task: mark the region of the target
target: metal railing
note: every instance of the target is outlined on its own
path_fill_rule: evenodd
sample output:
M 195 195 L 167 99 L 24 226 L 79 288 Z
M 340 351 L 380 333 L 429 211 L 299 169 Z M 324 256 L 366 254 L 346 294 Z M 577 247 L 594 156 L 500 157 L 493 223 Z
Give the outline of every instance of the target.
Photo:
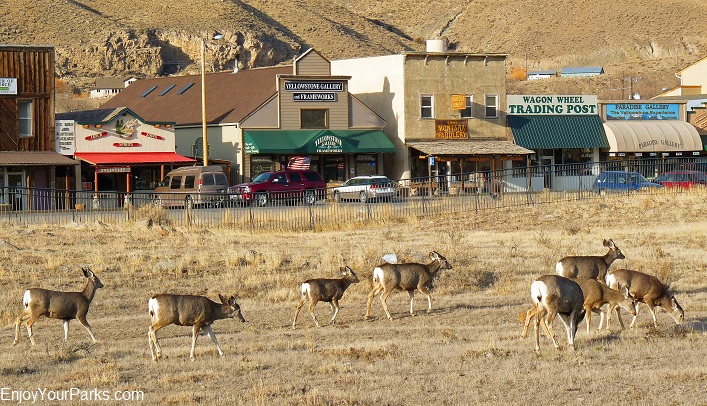
M 697 184 L 664 188 L 646 188 L 639 190 L 618 186 L 600 190 L 592 186 L 600 173 L 616 169 L 623 172 L 657 173 L 656 167 L 673 169 L 690 169 L 704 165 L 693 160 L 666 163 L 662 161 L 633 162 L 622 165 L 616 162 L 588 164 L 556 165 L 549 167 L 521 167 L 504 170 L 453 174 L 428 178 L 402 179 L 391 183 L 392 193 L 383 195 L 371 192 L 362 199 L 360 192 L 334 198 L 340 189 L 333 187 L 322 190 L 267 195 L 266 203 L 262 207 L 256 201 L 232 194 L 220 194 L 193 196 L 175 193 L 168 205 L 149 191 L 131 193 L 79 191 L 11 187 L 0 188 L 0 222 L 20 224 L 55 224 L 91 222 L 118 223 L 150 218 L 154 222 L 167 226 L 230 227 L 253 231 L 260 230 L 316 230 L 347 227 L 354 227 L 359 223 L 395 221 L 412 217 L 426 217 L 450 213 L 477 212 L 498 208 L 600 198 L 604 192 L 631 195 L 684 193 L 707 186 Z M 312 205 L 305 192 L 313 192 L 316 198 Z M 386 185 L 379 185 L 378 191 L 387 190 Z

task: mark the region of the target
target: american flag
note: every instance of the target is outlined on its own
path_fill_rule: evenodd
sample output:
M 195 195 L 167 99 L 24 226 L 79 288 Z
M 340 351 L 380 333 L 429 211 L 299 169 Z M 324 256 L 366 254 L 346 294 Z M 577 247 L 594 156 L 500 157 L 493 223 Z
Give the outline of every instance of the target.
M 289 169 L 302 170 L 309 169 L 311 162 L 311 157 L 294 156 L 296 157 L 291 157 L 287 165 Z

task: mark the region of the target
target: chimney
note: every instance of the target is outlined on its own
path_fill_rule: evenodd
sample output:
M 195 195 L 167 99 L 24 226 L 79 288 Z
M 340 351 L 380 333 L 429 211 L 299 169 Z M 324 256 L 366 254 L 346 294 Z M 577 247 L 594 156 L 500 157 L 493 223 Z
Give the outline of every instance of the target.
M 434 39 L 426 41 L 426 51 L 430 53 L 443 53 L 447 52 L 447 38 L 441 39 Z

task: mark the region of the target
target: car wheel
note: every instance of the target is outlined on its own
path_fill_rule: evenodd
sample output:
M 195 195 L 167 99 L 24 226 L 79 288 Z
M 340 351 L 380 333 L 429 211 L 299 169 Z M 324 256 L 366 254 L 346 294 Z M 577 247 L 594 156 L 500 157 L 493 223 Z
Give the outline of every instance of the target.
M 263 207 L 267 205 L 268 203 L 268 198 L 267 194 L 263 193 L 260 193 L 255 195 L 254 200 L 255 205 L 259 207 Z
M 365 191 L 360 193 L 359 200 L 361 203 L 365 203 L 369 200 L 368 199 L 366 192 Z
M 335 193 L 334 191 L 334 200 L 336 203 L 340 203 L 341 201 L 341 196 L 340 192 L 336 191 Z
M 189 209 L 193 209 L 194 208 L 194 204 L 193 199 L 191 196 L 187 196 L 185 199 L 185 208 Z
M 312 190 L 308 190 L 304 192 L 304 196 L 303 200 L 304 204 L 309 205 L 313 205 L 316 201 L 315 195 L 313 191 Z

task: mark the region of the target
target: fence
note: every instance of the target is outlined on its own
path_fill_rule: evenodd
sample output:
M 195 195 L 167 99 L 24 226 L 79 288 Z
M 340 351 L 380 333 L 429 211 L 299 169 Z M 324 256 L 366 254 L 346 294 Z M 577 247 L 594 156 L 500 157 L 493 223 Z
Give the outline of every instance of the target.
M 203 195 L 198 200 L 177 194 L 170 201 L 174 207 L 167 207 L 164 201 L 158 202 L 150 191 L 129 194 L 114 192 L 94 192 L 23 188 L 0 188 L 0 222 L 16 224 L 55 224 L 95 222 L 114 223 L 133 221 L 148 217 L 159 223 L 175 226 L 230 227 L 248 230 L 316 230 L 350 224 L 399 220 L 411 217 L 426 217 L 452 213 L 477 212 L 499 208 L 599 198 L 605 193 L 625 194 L 682 193 L 705 186 L 697 182 L 674 184 L 670 187 L 648 187 L 640 182 L 636 188 L 630 181 L 640 181 L 642 173 L 655 173 L 655 163 L 621 165 L 612 162 L 606 163 L 520 168 L 487 172 L 461 173 L 429 178 L 404 179 L 393 182 L 389 185 L 359 186 L 354 193 L 342 195 L 339 186 L 315 192 L 318 197 L 314 204 L 305 204 L 304 195 L 295 193 L 267 196 L 267 205 L 261 207 L 255 203 L 242 201 L 243 196 L 233 194 Z M 599 174 L 604 178 L 616 168 L 617 177 L 600 188 L 594 184 Z M 694 168 L 695 162 L 673 163 L 669 169 Z M 208 202 L 195 206 L 195 201 Z

